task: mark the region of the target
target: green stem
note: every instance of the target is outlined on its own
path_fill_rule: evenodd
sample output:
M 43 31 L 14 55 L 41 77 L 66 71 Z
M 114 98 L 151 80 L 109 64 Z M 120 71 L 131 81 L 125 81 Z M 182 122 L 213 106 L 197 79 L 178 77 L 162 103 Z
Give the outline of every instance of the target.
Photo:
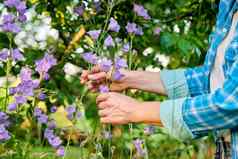
M 71 138 L 72 130 L 71 128 L 69 136 L 67 140 L 67 143 L 65 151 L 67 155 L 67 152 L 69 149 L 69 145 Z M 66 155 L 64 155 L 63 159 L 65 159 L 65 157 Z
M 133 40 L 133 36 L 130 36 L 130 43 L 129 54 L 128 65 L 128 69 L 131 70 L 132 70 L 132 54 Z M 133 139 L 133 124 L 131 123 L 130 122 L 129 127 L 130 138 Z M 133 149 L 131 146 L 130 151 L 130 159 L 132 159 L 133 155 L 132 157 L 133 153 Z
M 9 77 L 11 69 L 11 59 L 8 58 L 7 60 L 6 71 L 6 91 L 5 98 L 6 96 L 5 101 L 4 111 L 6 111 L 9 100 L 9 96 L 8 92 L 9 86 Z M 8 34 L 9 44 L 10 55 L 12 55 L 12 38 L 11 34 Z

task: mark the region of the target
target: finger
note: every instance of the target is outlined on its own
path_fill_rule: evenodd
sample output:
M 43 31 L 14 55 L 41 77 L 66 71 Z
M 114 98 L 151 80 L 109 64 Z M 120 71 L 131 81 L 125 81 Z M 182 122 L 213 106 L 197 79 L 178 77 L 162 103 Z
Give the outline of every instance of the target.
M 104 117 L 109 115 L 111 111 L 108 109 L 101 109 L 103 110 L 99 110 L 98 113 L 100 117 Z
M 92 68 L 90 73 L 96 73 L 101 72 L 101 70 L 99 66 L 97 65 Z
M 106 100 L 110 97 L 110 94 L 108 93 L 104 93 L 102 94 L 101 94 L 97 97 L 96 102 L 97 104 Z
M 102 102 L 97 105 L 99 109 L 104 109 L 110 107 L 110 104 L 107 102 Z
M 97 73 L 88 75 L 88 79 L 91 80 L 96 81 L 94 80 L 98 80 L 105 79 L 107 75 L 105 72 L 101 72 Z
M 88 72 L 89 74 L 88 70 L 83 70 L 82 74 L 81 75 L 80 80 L 81 84 L 87 83 L 85 82 L 88 81 Z

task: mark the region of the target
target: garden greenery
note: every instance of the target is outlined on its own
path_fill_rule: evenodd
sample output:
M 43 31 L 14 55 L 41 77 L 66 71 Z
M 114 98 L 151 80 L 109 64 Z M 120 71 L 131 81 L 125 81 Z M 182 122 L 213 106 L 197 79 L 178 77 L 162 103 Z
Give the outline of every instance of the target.
M 102 125 L 99 121 L 95 104 L 95 97 L 100 93 L 108 92 L 110 87 L 110 81 L 107 81 L 99 87 L 98 93 L 90 93 L 86 87 L 80 84 L 79 76 L 83 69 L 90 69 L 95 65 L 99 65 L 103 70 L 111 74 L 112 79 L 118 80 L 124 76 L 119 69 L 158 71 L 164 68 L 174 69 L 180 67 L 191 67 L 199 64 L 203 61 L 209 41 L 208 36 L 212 30 L 215 20 L 215 14 L 217 10 L 217 2 L 210 0 L 193 0 L 189 1 L 183 0 L 152 0 L 146 1 L 122 0 L 15 0 L 0 0 L 0 81 L 0 156 L 4 158 L 40 158 L 43 154 L 43 158 L 66 158 L 71 152 L 72 147 L 77 147 L 77 158 L 126 158 L 172 158 L 190 158 L 197 151 L 198 143 L 194 143 L 189 146 L 173 139 L 166 135 L 164 130 L 153 126 L 147 126 L 143 124 L 123 126 Z M 128 90 L 124 93 L 140 100 L 163 100 L 164 97 L 135 90 Z M 47 147 L 46 155 L 40 152 L 34 151 L 34 147 Z

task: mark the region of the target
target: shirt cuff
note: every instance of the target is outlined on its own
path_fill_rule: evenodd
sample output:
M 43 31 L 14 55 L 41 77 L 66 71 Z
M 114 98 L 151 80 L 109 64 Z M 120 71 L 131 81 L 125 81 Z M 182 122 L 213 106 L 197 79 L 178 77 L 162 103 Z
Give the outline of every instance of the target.
M 185 100 L 185 98 L 179 98 L 181 99 L 172 100 L 168 100 L 161 103 L 160 110 L 160 115 L 161 121 L 163 125 L 168 131 L 169 134 L 179 140 L 183 141 L 194 138 L 193 137 L 193 135 L 186 124 L 183 119 L 182 110 L 183 103 Z
M 163 83 L 167 92 L 168 96 L 170 99 L 174 99 L 184 97 L 189 96 L 189 90 L 186 79 L 185 74 L 185 69 L 178 69 L 176 70 L 164 70 L 160 71 L 160 76 Z

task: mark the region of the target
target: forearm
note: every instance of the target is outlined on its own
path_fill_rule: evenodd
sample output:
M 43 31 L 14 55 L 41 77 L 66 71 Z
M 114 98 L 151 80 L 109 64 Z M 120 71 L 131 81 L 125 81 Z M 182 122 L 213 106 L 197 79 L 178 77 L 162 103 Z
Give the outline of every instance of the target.
M 162 124 L 160 118 L 160 102 L 141 102 L 136 111 L 136 117 L 133 122 L 136 122 L 150 124 L 161 126 L 162 126 Z
M 155 72 L 137 71 L 127 71 L 125 78 L 125 82 L 128 87 L 128 88 L 144 90 L 145 91 L 157 93 L 164 95 L 166 95 L 166 91 L 162 81 L 160 77 L 160 73 L 159 72 Z

